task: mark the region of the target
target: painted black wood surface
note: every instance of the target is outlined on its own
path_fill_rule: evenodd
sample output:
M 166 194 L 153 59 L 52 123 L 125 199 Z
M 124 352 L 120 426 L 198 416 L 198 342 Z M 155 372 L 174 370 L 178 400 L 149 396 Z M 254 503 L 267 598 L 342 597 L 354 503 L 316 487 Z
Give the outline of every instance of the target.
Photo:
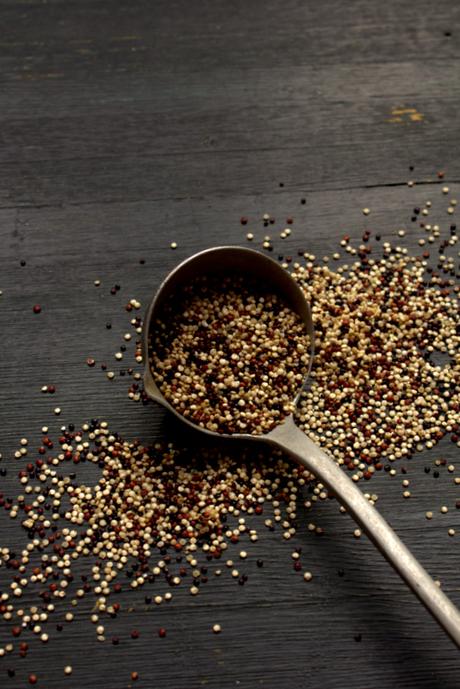
M 98 368 L 88 369 L 84 360 L 112 361 L 130 319 L 122 307 L 133 296 L 145 305 L 162 277 L 180 259 L 211 245 L 245 242 L 246 231 L 277 237 L 288 216 L 295 218 L 291 237 L 276 242 L 275 255 L 307 250 L 319 256 L 332 253 L 345 231 L 358 240 L 366 227 L 394 239 L 400 226 L 408 229 L 402 244 L 416 248 L 417 223 L 411 223 L 411 209 L 431 198 L 434 218 L 445 228 L 450 224 L 440 186 L 449 184 L 452 197 L 460 193 L 460 22 L 460 6 L 456 2 L 261 0 L 66 1 L 2 0 L 0 7 L 0 309 L 1 352 L 0 446 L 7 475 L 0 478 L 0 492 L 18 495 L 17 462 L 11 456 L 24 435 L 37 447 L 43 423 L 56 435 L 61 424 L 105 417 L 114 429 L 147 442 L 165 435 L 180 440 L 183 430 L 155 408 L 130 403 L 124 378 L 109 383 Z M 140 672 L 136 686 L 157 689 L 231 688 L 301 689 L 456 689 L 460 684 L 459 654 L 366 539 L 354 540 L 352 524 L 332 502 L 317 507 L 290 544 L 259 526 L 260 540 L 249 548 L 248 584 L 241 588 L 228 576 L 211 579 L 197 599 L 181 589 L 168 606 L 145 606 L 142 594 L 125 596 L 130 612 L 113 621 L 112 633 L 123 638 L 119 647 L 98 643 L 88 616 L 89 602 L 75 609 L 76 620 L 59 636 L 50 624 L 50 643 L 32 642 L 28 659 L 0 658 L 0 687 L 26 687 L 28 672 L 37 672 L 40 688 L 128 688 L 131 670 Z M 362 488 L 379 494 L 379 508 L 426 567 L 460 606 L 460 518 L 454 507 L 460 491 L 445 468 L 437 479 L 423 470 L 441 456 L 454 463 L 459 450 L 447 440 L 432 451 L 396 465 L 398 477 L 380 474 Z M 27 542 L 19 524 L 0 514 L 1 544 L 19 549 Z M 302 546 L 303 560 L 315 577 L 308 585 L 292 570 L 291 551 Z M 401 466 L 407 467 L 413 498 L 403 501 Z M 10 623 L 0 620 L 0 646 L 10 639 Z M 326 531 L 319 539 L 305 527 L 312 518 Z M 277 219 L 266 231 L 259 219 L 267 211 Z M 39 392 L 48 382 L 57 385 L 55 397 Z M 215 621 L 223 625 L 220 637 L 210 633 Z M 142 632 L 138 641 L 128 638 L 133 626 Z M 1 588 L 10 580 L 7 571 L 0 569 Z M 168 628 L 166 639 L 157 638 L 159 626 Z M 62 674 L 66 663 L 75 669 L 69 678 Z M 447 528 L 459 528 L 459 535 L 449 539 Z M 430 523 L 423 516 L 429 508 L 436 514 Z M 114 297 L 109 290 L 117 282 L 122 288 Z M 42 305 L 41 315 L 31 313 L 36 302 Z M 450 507 L 448 515 L 438 513 L 442 503 Z M 243 215 L 250 219 L 247 228 L 238 223 Z M 256 557 L 264 559 L 264 568 L 256 569 Z M 80 468 L 82 480 L 95 478 Z M 443 182 L 435 173 L 446 170 Z M 360 209 L 372 209 L 366 219 Z

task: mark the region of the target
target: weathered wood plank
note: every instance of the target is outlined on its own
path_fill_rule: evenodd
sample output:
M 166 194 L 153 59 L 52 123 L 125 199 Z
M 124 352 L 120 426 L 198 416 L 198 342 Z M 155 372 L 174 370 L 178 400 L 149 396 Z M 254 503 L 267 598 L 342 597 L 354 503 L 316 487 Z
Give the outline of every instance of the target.
M 184 257 L 214 244 L 244 244 L 247 230 L 255 232 L 255 248 L 267 232 L 276 238 L 289 215 L 295 218 L 289 239 L 276 241 L 276 254 L 296 256 L 299 249 L 330 256 L 345 231 L 357 242 L 366 227 L 393 241 L 402 226 L 407 236 L 397 242 L 419 253 L 411 209 L 429 200 L 444 237 L 453 218 L 446 213 L 448 199 L 459 195 L 459 108 L 460 8 L 450 1 L 406 5 L 395 0 L 386 3 L 284 0 L 186 3 L 180 0 L 118 2 L 0 1 L 3 33 L 0 42 L 0 331 L 3 345 L 0 360 L 0 450 L 8 475 L 0 477 L 0 491 L 9 496 L 18 495 L 18 462 L 11 457 L 22 435 L 37 447 L 44 422 L 55 436 L 62 424 L 103 416 L 119 432 L 151 442 L 163 436 L 196 443 L 158 409 L 129 403 L 126 378 L 108 382 L 102 371 L 85 366 L 87 355 L 121 369 L 113 357 L 131 317 L 122 307 L 133 296 L 145 305 L 162 276 Z M 213 576 L 196 599 L 181 587 L 167 606 L 145 605 L 143 593 L 125 592 L 120 599 L 126 612 L 107 624 L 109 636 L 120 635 L 121 645 L 99 644 L 88 618 L 90 600 L 75 607 L 75 621 L 60 635 L 51 624 L 50 644 L 32 643 L 28 659 L 0 658 L 0 687 L 23 688 L 32 670 L 46 689 L 93 687 L 119 689 L 131 686 L 130 671 L 139 671 L 137 686 L 161 689 L 227 688 L 310 689 L 457 689 L 459 668 L 458 653 L 366 539 L 352 538 L 353 524 L 331 501 L 307 512 L 300 507 L 301 527 L 290 544 L 255 520 L 260 540 L 247 546 L 249 583 L 239 587 L 225 568 L 221 577 Z M 378 507 L 452 598 L 460 605 L 458 538 L 447 536 L 448 527 L 460 528 L 459 488 L 444 468 L 437 479 L 423 471 L 439 456 L 458 463 L 458 447 L 446 440 L 431 453 L 421 453 L 404 463 L 411 483 L 411 500 L 402 499 L 402 477 L 381 473 L 363 487 L 379 494 Z M 19 550 L 27 540 L 19 525 L 0 513 L 0 544 Z M 308 585 L 292 568 L 292 547 L 302 547 L 302 560 L 315 576 Z M 79 480 L 96 482 L 97 468 L 78 466 Z M 0 646 L 10 639 L 10 623 L 0 620 Z M 326 530 L 322 537 L 311 535 L 306 526 L 311 519 Z M 264 228 L 260 217 L 267 211 L 277 218 L 275 225 Z M 56 383 L 55 396 L 40 393 L 41 385 Z M 88 570 L 89 561 L 76 565 L 76 579 Z M 9 579 L 8 571 L 0 568 L 0 591 Z M 218 621 L 224 632 L 216 637 L 209 628 Z M 28 589 L 23 596 L 24 607 L 35 598 Z M 73 665 L 73 676 L 63 677 L 63 666 Z M 157 638 L 160 625 L 168 629 L 167 639 Z M 140 640 L 129 639 L 133 627 L 140 629 Z M 446 182 L 437 179 L 437 169 L 446 169 Z M 440 191 L 445 182 L 452 188 L 447 198 Z M 36 302 L 42 303 L 41 315 L 31 313 Z M 114 283 L 122 285 L 118 295 L 109 294 Z M 408 189 L 410 177 L 425 182 Z M 16 667 L 16 678 L 7 678 L 8 667 Z M 450 506 L 449 514 L 439 514 L 441 503 Z M 238 223 L 243 214 L 250 219 L 246 228 Z M 255 566 L 257 556 L 265 560 L 262 570 Z M 238 561 L 238 545 L 228 555 Z

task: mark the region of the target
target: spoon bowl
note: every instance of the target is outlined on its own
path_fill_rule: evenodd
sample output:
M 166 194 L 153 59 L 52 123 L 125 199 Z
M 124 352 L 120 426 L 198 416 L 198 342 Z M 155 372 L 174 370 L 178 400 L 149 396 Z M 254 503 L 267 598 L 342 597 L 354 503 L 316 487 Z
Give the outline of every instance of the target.
M 250 275 L 252 279 L 256 278 L 268 290 L 281 296 L 286 304 L 300 316 L 310 340 L 310 358 L 307 372 L 294 401 L 296 405 L 307 383 L 314 357 L 314 331 L 310 307 L 301 288 L 277 262 L 256 250 L 231 246 L 221 246 L 200 252 L 185 260 L 167 275 L 150 304 L 144 321 L 143 340 L 143 356 L 145 364 L 144 377 L 144 389 L 150 398 L 162 405 L 188 425 L 209 435 L 221 438 L 237 438 L 249 440 L 260 439 L 265 436 L 246 433 L 227 434 L 215 432 L 201 427 L 180 414 L 169 402 L 158 388 L 152 373 L 150 359 L 150 340 L 153 330 L 153 325 L 161 313 L 164 306 L 173 295 L 199 275 L 218 276 L 231 272 L 241 275 Z

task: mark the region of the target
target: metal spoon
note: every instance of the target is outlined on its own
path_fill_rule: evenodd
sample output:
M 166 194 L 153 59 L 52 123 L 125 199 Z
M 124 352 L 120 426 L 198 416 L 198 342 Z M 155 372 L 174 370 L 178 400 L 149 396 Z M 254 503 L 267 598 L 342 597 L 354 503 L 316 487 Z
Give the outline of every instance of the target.
M 460 649 L 460 612 L 436 584 L 375 508 L 368 501 L 354 483 L 324 451 L 296 426 L 293 415 L 289 415 L 279 425 L 269 432 L 258 436 L 247 434 L 222 434 L 204 429 L 182 416 L 165 398 L 157 386 L 152 375 L 149 359 L 149 341 L 152 325 L 166 300 L 181 286 L 188 283 L 199 275 L 209 274 L 218 275 L 232 270 L 257 278 L 272 291 L 276 291 L 302 318 L 311 341 L 310 367 L 314 352 L 314 333 L 310 308 L 301 289 L 286 271 L 272 259 L 252 249 L 228 246 L 222 246 L 197 253 L 177 266 L 164 280 L 149 306 L 144 323 L 143 340 L 143 352 L 145 365 L 144 380 L 145 390 L 149 397 L 162 405 L 186 424 L 216 438 L 237 438 L 249 441 L 261 439 L 291 455 L 295 460 L 315 475 L 337 498 L 455 643 Z M 295 400 L 296 405 L 306 382 L 308 374 Z

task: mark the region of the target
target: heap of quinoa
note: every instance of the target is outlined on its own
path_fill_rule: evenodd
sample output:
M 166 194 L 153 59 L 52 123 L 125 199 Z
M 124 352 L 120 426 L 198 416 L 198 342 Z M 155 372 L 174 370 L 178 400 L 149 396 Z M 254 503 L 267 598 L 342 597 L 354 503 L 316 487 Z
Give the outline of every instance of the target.
M 205 429 L 222 433 L 249 433 L 258 435 L 270 430 L 294 410 L 293 402 L 302 385 L 308 369 L 309 357 L 309 338 L 301 318 L 278 296 L 261 290 L 259 286 L 243 276 L 231 275 L 217 278 L 200 277 L 171 296 L 160 317 L 153 325 L 151 365 L 153 376 L 161 391 L 174 408 L 185 417 Z
M 311 302 L 317 338 L 312 387 L 303 393 L 297 412 L 298 423 L 310 436 L 329 451 L 340 464 L 346 464 L 356 478 L 365 477 L 388 461 L 410 456 L 417 450 L 432 447 L 447 434 L 458 431 L 460 420 L 460 335 L 458 301 L 455 280 L 426 272 L 427 262 L 423 257 L 409 256 L 386 245 L 383 258 L 374 261 L 365 250 L 359 261 L 340 267 L 335 272 L 326 266 L 296 265 L 293 274 Z

